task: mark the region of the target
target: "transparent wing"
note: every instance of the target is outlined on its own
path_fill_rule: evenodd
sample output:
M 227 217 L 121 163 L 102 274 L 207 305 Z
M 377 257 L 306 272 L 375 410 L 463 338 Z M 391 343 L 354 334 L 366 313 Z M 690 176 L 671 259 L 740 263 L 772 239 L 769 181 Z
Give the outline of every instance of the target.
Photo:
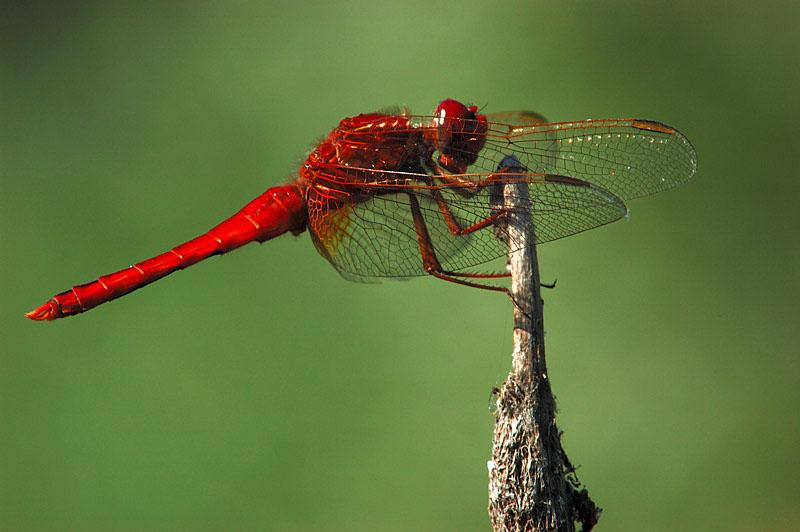
M 412 194 L 417 199 L 432 246 L 442 267 L 449 271 L 461 271 L 505 255 L 518 244 L 509 241 L 502 216 L 479 230 L 465 234 L 454 234 L 446 222 L 440 204 L 444 202 L 458 225 L 463 229 L 485 220 L 502 208 L 503 187 L 506 183 L 521 182 L 527 184 L 532 201 L 528 205 L 538 243 L 548 242 L 618 220 L 626 214 L 625 205 L 620 199 L 600 187 L 568 177 L 520 172 L 504 174 L 487 185 L 465 194 L 465 188 L 455 185 L 430 185 L 430 176 L 425 175 L 415 179 L 409 175 L 403 185 L 372 184 L 359 187 L 360 198 L 369 197 L 366 201 L 355 201 L 335 210 L 312 209 L 309 230 L 318 249 L 344 277 L 351 280 L 368 281 L 385 277 L 407 277 L 425 275 L 419 241 L 420 234 L 414 222 L 409 198 Z M 471 178 L 481 181 L 494 174 L 474 174 Z
M 567 175 L 598 185 L 625 201 L 667 190 L 689 181 L 696 171 L 697 157 L 695 149 L 686 137 L 670 126 L 652 121 L 627 119 L 623 120 L 590 120 L 575 122 L 525 125 L 494 123 L 490 124 L 486 143 L 474 167 L 491 172 L 505 155 L 514 155 L 526 167 L 534 171 Z
M 488 113 L 485 115 L 488 122 L 509 125 L 521 126 L 541 124 L 545 124 L 549 121 L 541 114 L 534 111 L 505 111 L 507 112 Z

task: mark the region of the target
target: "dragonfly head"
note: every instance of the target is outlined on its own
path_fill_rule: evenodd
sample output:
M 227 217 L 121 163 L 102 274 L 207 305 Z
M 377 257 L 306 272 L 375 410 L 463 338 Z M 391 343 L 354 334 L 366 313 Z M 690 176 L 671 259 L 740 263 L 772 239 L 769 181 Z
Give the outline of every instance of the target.
M 481 150 L 484 146 L 488 127 L 487 121 L 484 115 L 477 114 L 478 110 L 476 106 L 466 106 L 461 102 L 451 99 L 446 99 L 439 104 L 434 115 L 431 130 L 432 139 L 440 153 L 439 162 L 445 169 L 452 173 L 464 173 L 467 167 L 476 161 Z

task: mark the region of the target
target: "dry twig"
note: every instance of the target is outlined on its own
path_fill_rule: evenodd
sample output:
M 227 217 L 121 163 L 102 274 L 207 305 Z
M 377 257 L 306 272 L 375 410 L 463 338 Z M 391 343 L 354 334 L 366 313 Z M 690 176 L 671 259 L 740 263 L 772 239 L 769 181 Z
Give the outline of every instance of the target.
M 540 283 L 529 197 L 524 184 L 506 186 L 504 195 L 510 241 L 517 243 L 509 257 L 512 277 L 511 295 L 514 302 L 514 346 L 512 370 L 499 392 L 491 462 L 489 462 L 489 511 L 495 532 L 575 532 L 575 522 L 581 523 L 583 532 L 588 532 L 596 524 L 601 511 L 590 499 L 586 490 L 581 488 L 574 474 L 574 469 L 561 445 L 560 434 L 555 422 L 556 407 L 546 368 Z

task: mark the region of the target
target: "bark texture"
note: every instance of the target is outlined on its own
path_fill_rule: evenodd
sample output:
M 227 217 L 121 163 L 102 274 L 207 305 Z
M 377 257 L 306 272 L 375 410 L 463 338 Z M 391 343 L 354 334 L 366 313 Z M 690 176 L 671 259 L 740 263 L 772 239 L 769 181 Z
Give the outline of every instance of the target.
M 514 242 L 509 259 L 512 277 L 511 295 L 514 302 L 514 346 L 512 370 L 498 394 L 496 419 L 491 460 L 488 464 L 489 474 L 489 512 L 495 532 L 574 532 L 576 522 L 581 524 L 581 531 L 588 532 L 596 524 L 601 511 L 591 500 L 574 475 L 574 469 L 561 445 L 560 434 L 555 421 L 556 406 L 548 377 L 545 356 L 541 294 L 534 230 L 527 188 L 523 184 L 507 186 L 504 194 L 510 242 Z

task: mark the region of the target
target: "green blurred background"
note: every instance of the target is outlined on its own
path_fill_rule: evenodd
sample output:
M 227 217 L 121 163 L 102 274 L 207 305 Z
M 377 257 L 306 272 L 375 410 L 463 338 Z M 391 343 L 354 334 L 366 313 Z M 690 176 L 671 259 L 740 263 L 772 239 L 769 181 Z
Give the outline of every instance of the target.
M 307 235 L 286 237 L 209 261 L 79 317 L 42 325 L 21 316 L 56 293 L 143 259 L 200 234 L 294 171 L 311 146 L 343 117 L 400 104 L 422 114 L 448 96 L 484 106 L 486 110 L 537 109 L 552 120 L 622 117 L 650 118 L 676 125 L 696 144 L 700 163 L 695 181 L 677 190 L 631 203 L 631 220 L 541 247 L 542 278 L 559 280 L 558 289 L 545 293 L 549 364 L 567 450 L 595 501 L 605 509 L 597 531 L 800 531 L 799 244 L 797 127 L 800 122 L 800 19 L 796 2 L 606 2 L 314 3 L 296 2 L 3 3 L 0 62 L 0 228 L 2 232 L 0 361 L 0 529 L 10 531 L 274 530 L 279 531 L 488 531 L 486 463 L 491 444 L 490 388 L 504 379 L 510 364 L 511 305 L 504 297 L 428 279 L 365 286 L 344 281 L 315 251 Z

